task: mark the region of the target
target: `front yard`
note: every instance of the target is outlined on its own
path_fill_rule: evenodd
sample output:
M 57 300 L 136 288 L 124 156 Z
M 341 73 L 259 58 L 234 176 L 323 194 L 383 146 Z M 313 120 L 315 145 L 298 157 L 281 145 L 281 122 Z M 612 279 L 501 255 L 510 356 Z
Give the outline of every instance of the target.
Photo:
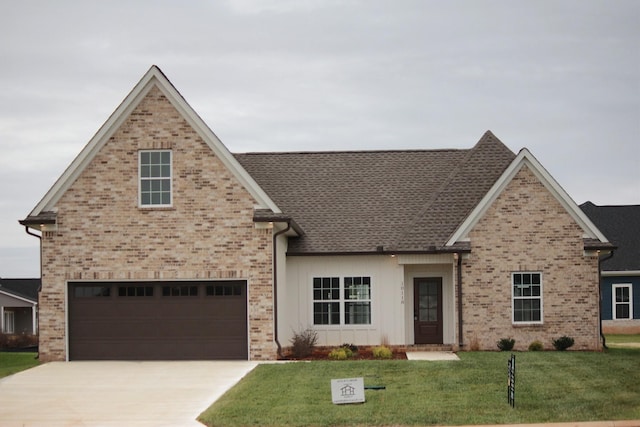
M 603 353 L 579 352 L 530 352 L 516 353 L 516 382 L 515 409 L 507 405 L 507 361 L 510 353 L 488 352 L 459 352 L 460 361 L 444 362 L 390 361 L 326 361 L 260 365 L 237 385 L 201 415 L 200 421 L 210 426 L 342 426 L 365 425 L 442 425 L 524 423 L 640 419 L 640 349 L 615 348 Z M 366 403 L 350 405 L 334 405 L 331 398 L 330 379 L 363 377 L 365 386 L 385 386 L 386 390 L 365 390 Z
M 40 362 L 36 359 L 37 353 L 4 352 L 0 352 L 0 378 L 2 378 L 38 365 Z

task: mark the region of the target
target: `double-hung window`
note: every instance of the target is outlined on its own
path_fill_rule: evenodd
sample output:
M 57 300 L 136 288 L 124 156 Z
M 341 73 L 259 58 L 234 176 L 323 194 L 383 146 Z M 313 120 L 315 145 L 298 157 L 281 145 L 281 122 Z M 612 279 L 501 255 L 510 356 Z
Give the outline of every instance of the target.
M 172 205 L 172 152 L 169 150 L 149 150 L 139 152 L 139 202 L 141 207 L 167 207 Z
M 514 324 L 523 323 L 542 323 L 543 319 L 542 276 L 540 272 L 517 272 L 512 274 L 512 315 Z
M 613 287 L 612 299 L 613 309 L 613 320 L 617 320 L 632 319 L 632 286 L 629 284 L 614 284 Z
M 314 277 L 313 282 L 313 325 L 366 325 L 371 324 L 371 277 Z

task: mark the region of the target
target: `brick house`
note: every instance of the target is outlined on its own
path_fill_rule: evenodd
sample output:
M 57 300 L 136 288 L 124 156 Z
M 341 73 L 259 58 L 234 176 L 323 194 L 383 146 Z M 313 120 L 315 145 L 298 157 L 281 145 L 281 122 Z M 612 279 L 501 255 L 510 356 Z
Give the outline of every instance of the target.
M 21 224 L 42 234 L 42 289 L 40 293 L 40 355 L 43 360 L 117 359 L 274 359 L 296 332 L 309 327 L 317 331 L 320 345 L 443 344 L 456 349 L 494 349 L 499 338 L 514 337 L 518 348 L 526 348 L 532 340 L 542 340 L 548 348 L 553 338 L 566 334 L 575 338 L 575 349 L 599 349 L 598 263 L 600 254 L 613 246 L 526 148 L 516 155 L 488 131 L 472 149 L 231 154 L 155 65 L 144 76 L 39 203 Z

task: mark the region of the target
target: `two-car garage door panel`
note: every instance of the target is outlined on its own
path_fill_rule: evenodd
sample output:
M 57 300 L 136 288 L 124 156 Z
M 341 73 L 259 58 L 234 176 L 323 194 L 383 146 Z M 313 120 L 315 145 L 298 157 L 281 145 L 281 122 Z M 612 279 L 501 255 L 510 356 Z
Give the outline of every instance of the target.
M 246 282 L 242 281 L 200 282 L 124 283 L 71 283 L 69 289 L 69 343 L 71 360 L 193 360 L 218 359 L 247 359 L 247 327 Z

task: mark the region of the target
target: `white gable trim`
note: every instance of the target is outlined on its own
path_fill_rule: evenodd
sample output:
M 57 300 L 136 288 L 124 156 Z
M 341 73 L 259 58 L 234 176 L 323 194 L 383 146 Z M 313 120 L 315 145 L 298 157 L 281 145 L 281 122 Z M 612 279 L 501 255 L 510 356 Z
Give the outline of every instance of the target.
M 469 233 L 518 172 L 526 165 L 560 203 L 584 231 L 583 237 L 597 239 L 603 242 L 609 242 L 606 238 L 558 183 L 527 149 L 523 148 L 505 171 L 447 242 L 445 246 L 451 246 L 457 242 L 469 240 Z
M 44 212 L 53 210 L 58 201 L 102 148 L 113 134 L 129 116 L 141 101 L 154 86 L 159 88 L 166 97 L 198 134 L 209 146 L 215 154 L 240 182 L 256 201 L 261 208 L 267 208 L 277 213 L 282 213 L 276 205 L 239 163 L 213 132 L 191 107 L 155 64 L 147 72 L 64 172 L 30 214 L 34 216 Z

